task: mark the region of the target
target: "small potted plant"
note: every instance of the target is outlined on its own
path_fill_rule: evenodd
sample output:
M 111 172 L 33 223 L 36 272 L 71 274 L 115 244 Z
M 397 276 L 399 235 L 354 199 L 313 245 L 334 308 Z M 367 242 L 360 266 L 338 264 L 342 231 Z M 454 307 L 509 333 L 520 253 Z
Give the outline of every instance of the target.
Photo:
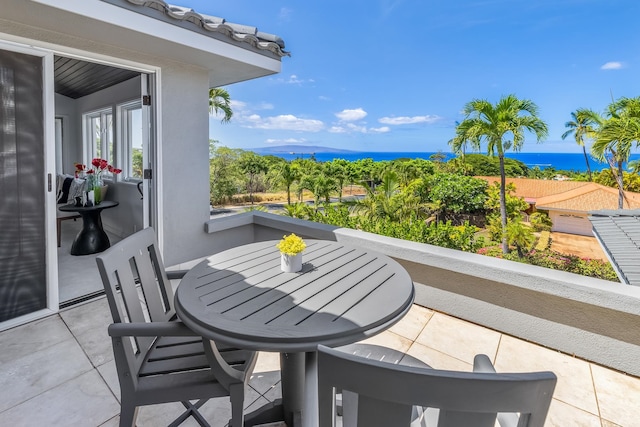
M 302 253 L 306 247 L 306 245 L 302 238 L 292 233 L 288 236 L 284 236 L 283 239 L 275 246 L 281 251 L 281 268 L 283 272 L 299 272 L 302 268 Z

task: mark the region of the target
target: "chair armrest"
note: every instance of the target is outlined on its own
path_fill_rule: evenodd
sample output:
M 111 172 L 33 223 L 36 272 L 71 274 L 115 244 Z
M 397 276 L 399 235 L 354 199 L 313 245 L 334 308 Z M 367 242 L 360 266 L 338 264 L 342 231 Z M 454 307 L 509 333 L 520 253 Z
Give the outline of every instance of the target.
M 180 279 L 182 279 L 184 276 L 188 271 L 189 270 L 168 270 L 167 269 L 166 274 L 169 280 Z
M 108 332 L 111 337 L 140 336 L 147 336 L 151 337 L 160 336 L 200 336 L 179 321 L 174 322 L 160 322 L 138 323 L 116 323 L 109 325 Z
M 487 355 L 483 354 L 478 354 L 474 357 L 473 372 L 496 373 L 496 371 L 492 363 Z

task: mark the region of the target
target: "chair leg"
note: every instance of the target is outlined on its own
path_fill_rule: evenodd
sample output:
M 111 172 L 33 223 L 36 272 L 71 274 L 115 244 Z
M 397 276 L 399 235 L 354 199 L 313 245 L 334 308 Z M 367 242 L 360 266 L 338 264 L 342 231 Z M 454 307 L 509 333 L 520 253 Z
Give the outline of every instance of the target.
M 244 426 L 244 386 L 243 382 L 238 384 L 231 384 L 229 388 L 231 404 L 232 408 L 232 417 L 229 424 L 229 427 L 240 427 Z
M 176 427 L 183 423 L 187 419 L 191 416 L 196 420 L 201 427 L 211 427 L 211 426 L 202 415 L 198 410 L 202 405 L 208 401 L 208 399 L 199 399 L 194 405 L 189 401 L 183 401 L 181 402 L 187 410 L 184 412 L 167 427 Z
M 121 405 L 120 420 L 119 427 L 135 427 L 135 424 L 138 412 L 138 407 L 133 406 L 123 403 Z

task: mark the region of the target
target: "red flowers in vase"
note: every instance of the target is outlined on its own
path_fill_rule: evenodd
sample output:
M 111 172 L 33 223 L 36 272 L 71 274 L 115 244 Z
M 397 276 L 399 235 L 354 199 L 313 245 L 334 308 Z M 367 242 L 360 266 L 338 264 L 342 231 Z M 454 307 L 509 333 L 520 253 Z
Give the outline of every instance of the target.
M 118 174 L 122 172 L 122 170 L 114 167 L 109 164 L 107 160 L 98 158 L 94 158 L 91 163 L 92 167 L 93 168 L 89 168 L 83 164 L 75 163 L 76 173 L 76 178 L 80 174 L 92 175 L 98 179 L 105 170 L 113 174 Z
M 114 175 L 121 173 L 122 169 L 115 168 L 109 164 L 107 160 L 98 158 L 94 158 L 91 163 L 92 167 L 89 168 L 83 164 L 78 163 L 74 164 L 76 169 L 75 174 L 77 178 L 81 173 L 87 180 L 85 186 L 87 192 L 92 192 L 94 198 L 93 200 L 96 205 L 99 204 L 103 196 L 103 192 L 106 188 L 102 188 L 103 184 L 101 175 L 105 170 Z

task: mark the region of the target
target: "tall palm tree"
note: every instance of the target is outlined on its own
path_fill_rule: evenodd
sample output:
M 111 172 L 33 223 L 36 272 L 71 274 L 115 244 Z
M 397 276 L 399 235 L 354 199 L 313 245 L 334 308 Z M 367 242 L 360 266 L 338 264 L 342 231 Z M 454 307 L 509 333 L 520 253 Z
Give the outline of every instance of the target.
M 592 173 L 591 171 L 585 144 L 585 138 L 592 138 L 595 133 L 595 127 L 600 122 L 596 122 L 594 114 L 589 110 L 583 109 L 579 109 L 571 113 L 572 120 L 565 122 L 565 128 L 569 129 L 562 134 L 562 138 L 563 140 L 572 134 L 574 135 L 575 142 L 582 147 L 585 160 L 588 172 L 589 181 L 592 181 Z
M 640 141 L 640 97 L 635 98 L 622 98 L 609 105 L 606 118 L 598 129 L 596 139 L 591 149 L 592 153 L 600 160 L 606 160 L 617 182 L 619 191 L 618 208 L 623 210 L 625 200 L 623 177 L 623 164 L 629 159 L 634 141 L 637 147 Z
M 294 182 L 300 178 L 300 172 L 296 165 L 295 165 L 290 162 L 286 162 L 282 164 L 279 173 L 282 181 L 285 185 L 287 192 L 287 204 L 291 206 L 291 187 Z
M 223 117 L 221 120 L 222 123 L 227 123 L 232 119 L 233 113 L 231 106 L 231 102 L 229 93 L 225 89 L 221 88 L 209 88 L 209 110 L 210 114 L 217 114 L 222 111 Z
M 480 150 L 482 142 L 486 142 L 488 155 L 498 155 L 501 179 L 500 183 L 500 207 L 502 231 L 502 245 L 503 253 L 508 253 L 506 198 L 505 194 L 506 178 L 504 163 L 504 151 L 511 149 L 518 151 L 522 148 L 525 138 L 525 131 L 534 133 L 538 142 L 542 141 L 548 134 L 547 124 L 538 117 L 538 106 L 530 100 L 520 100 L 515 95 L 511 94 L 501 98 L 495 105 L 486 100 L 480 99 L 475 99 L 466 104 L 464 108 L 465 119 L 456 126 L 456 136 L 448 142 L 454 152 L 460 153 L 465 145 L 469 142 L 475 149 Z

